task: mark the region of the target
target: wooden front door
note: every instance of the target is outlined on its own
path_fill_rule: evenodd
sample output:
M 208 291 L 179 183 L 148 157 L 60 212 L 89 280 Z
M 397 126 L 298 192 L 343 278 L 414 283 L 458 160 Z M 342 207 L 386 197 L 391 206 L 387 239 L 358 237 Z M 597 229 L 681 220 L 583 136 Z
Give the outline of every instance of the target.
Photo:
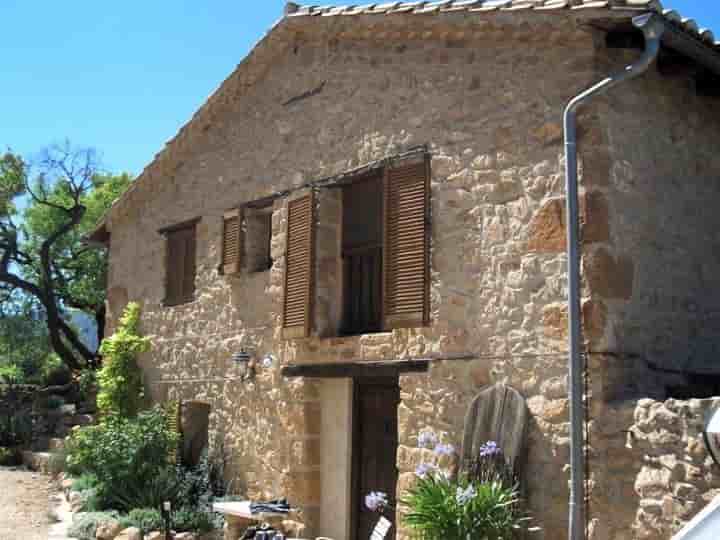
M 357 379 L 355 385 L 353 458 L 353 524 L 354 540 L 369 540 L 372 531 L 379 518 L 379 514 L 370 511 L 365 507 L 364 496 L 373 491 L 386 492 L 392 507 L 396 508 L 396 487 L 398 476 L 396 461 L 398 442 L 398 430 L 397 409 L 400 398 L 398 379 L 393 377 L 374 379 Z M 388 510 L 384 516 L 394 522 L 394 510 Z M 395 538 L 395 525 L 386 538 L 391 540 Z

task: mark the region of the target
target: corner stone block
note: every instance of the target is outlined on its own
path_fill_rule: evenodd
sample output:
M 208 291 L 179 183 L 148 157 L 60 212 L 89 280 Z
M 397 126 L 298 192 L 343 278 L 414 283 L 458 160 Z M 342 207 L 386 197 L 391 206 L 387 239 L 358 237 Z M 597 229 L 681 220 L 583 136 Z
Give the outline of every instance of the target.
M 602 248 L 584 257 L 583 262 L 584 272 L 588 281 L 591 293 L 609 299 L 617 299 L 628 300 L 632 296 L 634 281 L 634 263 L 628 256 L 613 257 L 606 249 Z

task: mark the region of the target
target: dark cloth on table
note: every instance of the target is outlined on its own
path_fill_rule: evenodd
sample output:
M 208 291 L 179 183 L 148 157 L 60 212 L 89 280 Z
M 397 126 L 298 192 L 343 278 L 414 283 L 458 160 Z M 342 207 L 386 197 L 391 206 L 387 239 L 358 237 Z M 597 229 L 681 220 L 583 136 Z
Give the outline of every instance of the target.
M 286 499 L 284 498 L 263 502 L 252 502 L 250 505 L 250 510 L 252 514 L 261 513 L 279 513 L 286 514 L 290 512 L 290 506 Z

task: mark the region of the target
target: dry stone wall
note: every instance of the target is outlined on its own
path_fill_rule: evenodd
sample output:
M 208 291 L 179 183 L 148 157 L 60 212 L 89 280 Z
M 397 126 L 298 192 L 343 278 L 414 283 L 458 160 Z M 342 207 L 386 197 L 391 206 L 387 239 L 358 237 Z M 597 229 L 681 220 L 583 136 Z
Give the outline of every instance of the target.
M 473 353 L 475 360 L 438 362 L 424 375 L 401 376 L 399 452 L 400 488 L 407 485 L 422 454 L 416 440 L 421 428 L 432 428 L 447 442 L 459 445 L 466 406 L 483 385 L 500 380 L 513 385 L 526 397 L 531 413 L 525 483 L 529 507 L 543 528 L 538 540 L 562 538 L 566 531 L 569 435 L 565 367 L 566 309 L 561 112 L 567 100 L 605 73 L 593 30 L 578 27 L 574 18 L 518 15 L 510 17 L 453 19 L 454 26 L 436 18 L 423 18 L 421 32 L 407 33 L 389 19 L 364 32 L 365 22 L 314 17 L 311 29 L 284 22 L 224 85 L 174 143 L 142 177 L 127 202 L 118 206 L 110 217 L 110 315 L 115 318 L 126 299 L 143 303 L 142 330 L 152 338 L 153 350 L 140 361 L 153 400 L 180 399 L 210 404 L 210 439 L 213 452 L 227 454 L 234 490 L 258 499 L 287 494 L 301 510 L 294 518 L 309 535 L 319 532 L 321 398 L 316 381 L 282 378 L 280 368 L 290 363 L 329 362 L 353 358 L 372 360 Z M 348 338 L 332 337 L 339 317 L 337 242 L 338 205 L 329 191 L 318 196 L 319 234 L 314 336 L 305 339 L 282 341 L 281 328 L 287 198 L 276 199 L 273 205 L 270 271 L 219 276 L 222 213 L 232 206 L 338 173 L 424 143 L 432 156 L 431 326 Z M 635 272 L 638 262 L 627 258 L 631 248 L 615 251 L 616 222 L 624 209 L 609 197 L 630 192 L 630 186 L 610 190 L 612 151 L 618 151 L 597 106 L 582 114 L 584 250 L 591 249 L 582 309 L 586 336 L 591 344 L 611 344 L 620 312 L 618 304 L 636 293 L 622 276 Z M 165 245 L 157 229 L 200 216 L 197 228 L 197 273 L 195 301 L 175 307 L 164 307 Z M 606 414 L 605 400 L 622 383 L 627 365 L 612 355 L 590 356 L 592 415 Z M 229 359 L 244 346 L 260 361 L 255 380 L 241 382 L 239 369 Z M 616 505 L 596 490 L 594 499 L 612 513 Z

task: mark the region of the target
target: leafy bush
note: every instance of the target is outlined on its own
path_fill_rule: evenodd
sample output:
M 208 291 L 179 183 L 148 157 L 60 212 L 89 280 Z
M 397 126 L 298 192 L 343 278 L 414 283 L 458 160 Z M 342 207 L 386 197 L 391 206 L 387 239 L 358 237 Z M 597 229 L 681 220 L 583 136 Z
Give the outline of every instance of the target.
M 45 401 L 45 407 L 50 410 L 56 410 L 63 406 L 65 403 L 64 399 L 58 396 L 50 395 Z
M 158 472 L 154 476 L 145 478 L 139 477 L 128 478 L 116 485 L 109 496 L 108 503 L 112 508 L 124 511 L 136 508 L 151 508 L 160 507 L 164 501 L 169 501 L 174 505 L 179 503 L 180 482 L 174 468 L 168 467 Z
M 81 492 L 87 490 L 96 488 L 98 484 L 98 480 L 94 475 L 90 474 L 83 474 L 73 479 L 72 488 L 73 491 Z
M 100 524 L 113 520 L 118 520 L 120 516 L 117 512 L 112 511 L 110 512 L 84 512 L 78 513 L 73 516 L 73 521 L 68 531 L 68 536 L 80 540 L 95 540 L 96 536 L 96 530 Z
M 139 314 L 140 308 L 137 303 L 129 303 L 121 317 L 117 331 L 111 336 L 103 340 L 99 350 L 103 357 L 103 366 L 97 375 L 99 390 L 97 398 L 97 406 L 102 415 L 119 415 L 125 417 L 134 417 L 140 409 L 143 398 L 141 371 L 138 366 L 136 359 L 139 354 L 150 349 L 149 339 L 139 335 Z
M 494 441 L 489 441 L 480 448 L 478 459 L 469 464 L 470 473 L 455 479 L 449 472 L 442 470 L 434 463 L 423 463 L 416 469 L 417 481 L 407 492 L 406 496 L 399 501 L 408 509 L 403 518 L 406 525 L 425 540 L 466 540 L 470 538 L 482 538 L 496 540 L 510 540 L 518 529 L 527 528 L 525 523 L 529 519 L 520 515 L 520 504 L 518 484 L 512 470 L 506 462 L 498 445 Z M 434 454 L 438 460 L 443 456 L 453 456 L 456 450 L 450 445 L 437 443 L 437 438 L 432 432 L 419 434 L 418 441 L 421 447 L 434 447 Z M 377 504 L 371 493 L 366 499 L 366 506 L 375 505 L 381 512 L 386 504 Z
M 83 490 L 79 491 L 81 499 L 80 507 L 82 512 L 98 512 L 103 510 L 103 506 L 102 501 L 99 496 L 97 488 L 88 488 Z
M 5 447 L 0 446 L 0 465 L 5 466 L 10 466 L 19 464 L 20 460 L 17 452 L 13 449 Z
M 469 538 L 483 538 L 502 540 L 509 540 L 524 521 L 518 511 L 519 498 L 517 488 L 503 485 L 499 480 L 487 483 L 472 482 L 465 479 L 453 480 L 438 475 L 428 474 L 411 487 L 402 502 L 410 510 L 403 518 L 407 525 L 428 540 L 465 540 Z
M 28 412 L 21 411 L 10 411 L 5 414 L 0 416 L 0 446 L 11 447 L 24 445 L 30 442 L 32 434 L 32 420 Z
M 177 435 L 166 428 L 166 419 L 163 411 L 159 406 L 150 410 L 142 412 L 135 418 L 131 419 L 113 415 L 105 418 L 101 423 L 76 430 L 68 441 L 68 463 L 70 472 L 75 475 L 92 474 L 97 480 L 98 496 L 105 507 L 112 507 L 115 496 L 128 486 L 143 485 L 166 469 L 168 456 L 177 443 Z
M 72 382 L 72 372 L 62 361 L 56 354 L 50 354 L 45 360 L 41 370 L 41 383 L 47 386 L 62 386 Z
M 25 381 L 24 373 L 17 365 L 13 364 L 9 364 L 7 365 L 0 365 L 0 384 L 5 384 L 9 385 L 18 384 L 23 384 Z
M 89 400 L 95 390 L 97 381 L 97 375 L 94 369 L 83 369 L 78 378 L 79 397 L 83 401 Z
M 65 471 L 67 467 L 67 452 L 64 450 L 58 450 L 50 454 L 48 464 L 48 471 L 51 475 L 56 476 Z
M 188 531 L 197 532 L 203 534 L 209 532 L 215 528 L 212 517 L 208 512 L 187 507 L 179 509 L 172 513 L 171 523 L 174 530 L 182 532 Z
M 206 447 L 202 453 L 197 465 L 193 467 L 179 467 L 177 472 L 180 483 L 180 490 L 179 497 L 184 504 L 191 507 L 202 506 L 210 506 L 214 499 L 225 495 L 227 488 L 224 479 L 223 463 L 211 461 Z
M 120 523 L 123 528 L 135 527 L 140 529 L 141 533 L 145 534 L 152 531 L 164 529 L 164 523 L 160 511 L 153 508 L 138 508 L 130 511 L 128 515 L 120 519 Z

